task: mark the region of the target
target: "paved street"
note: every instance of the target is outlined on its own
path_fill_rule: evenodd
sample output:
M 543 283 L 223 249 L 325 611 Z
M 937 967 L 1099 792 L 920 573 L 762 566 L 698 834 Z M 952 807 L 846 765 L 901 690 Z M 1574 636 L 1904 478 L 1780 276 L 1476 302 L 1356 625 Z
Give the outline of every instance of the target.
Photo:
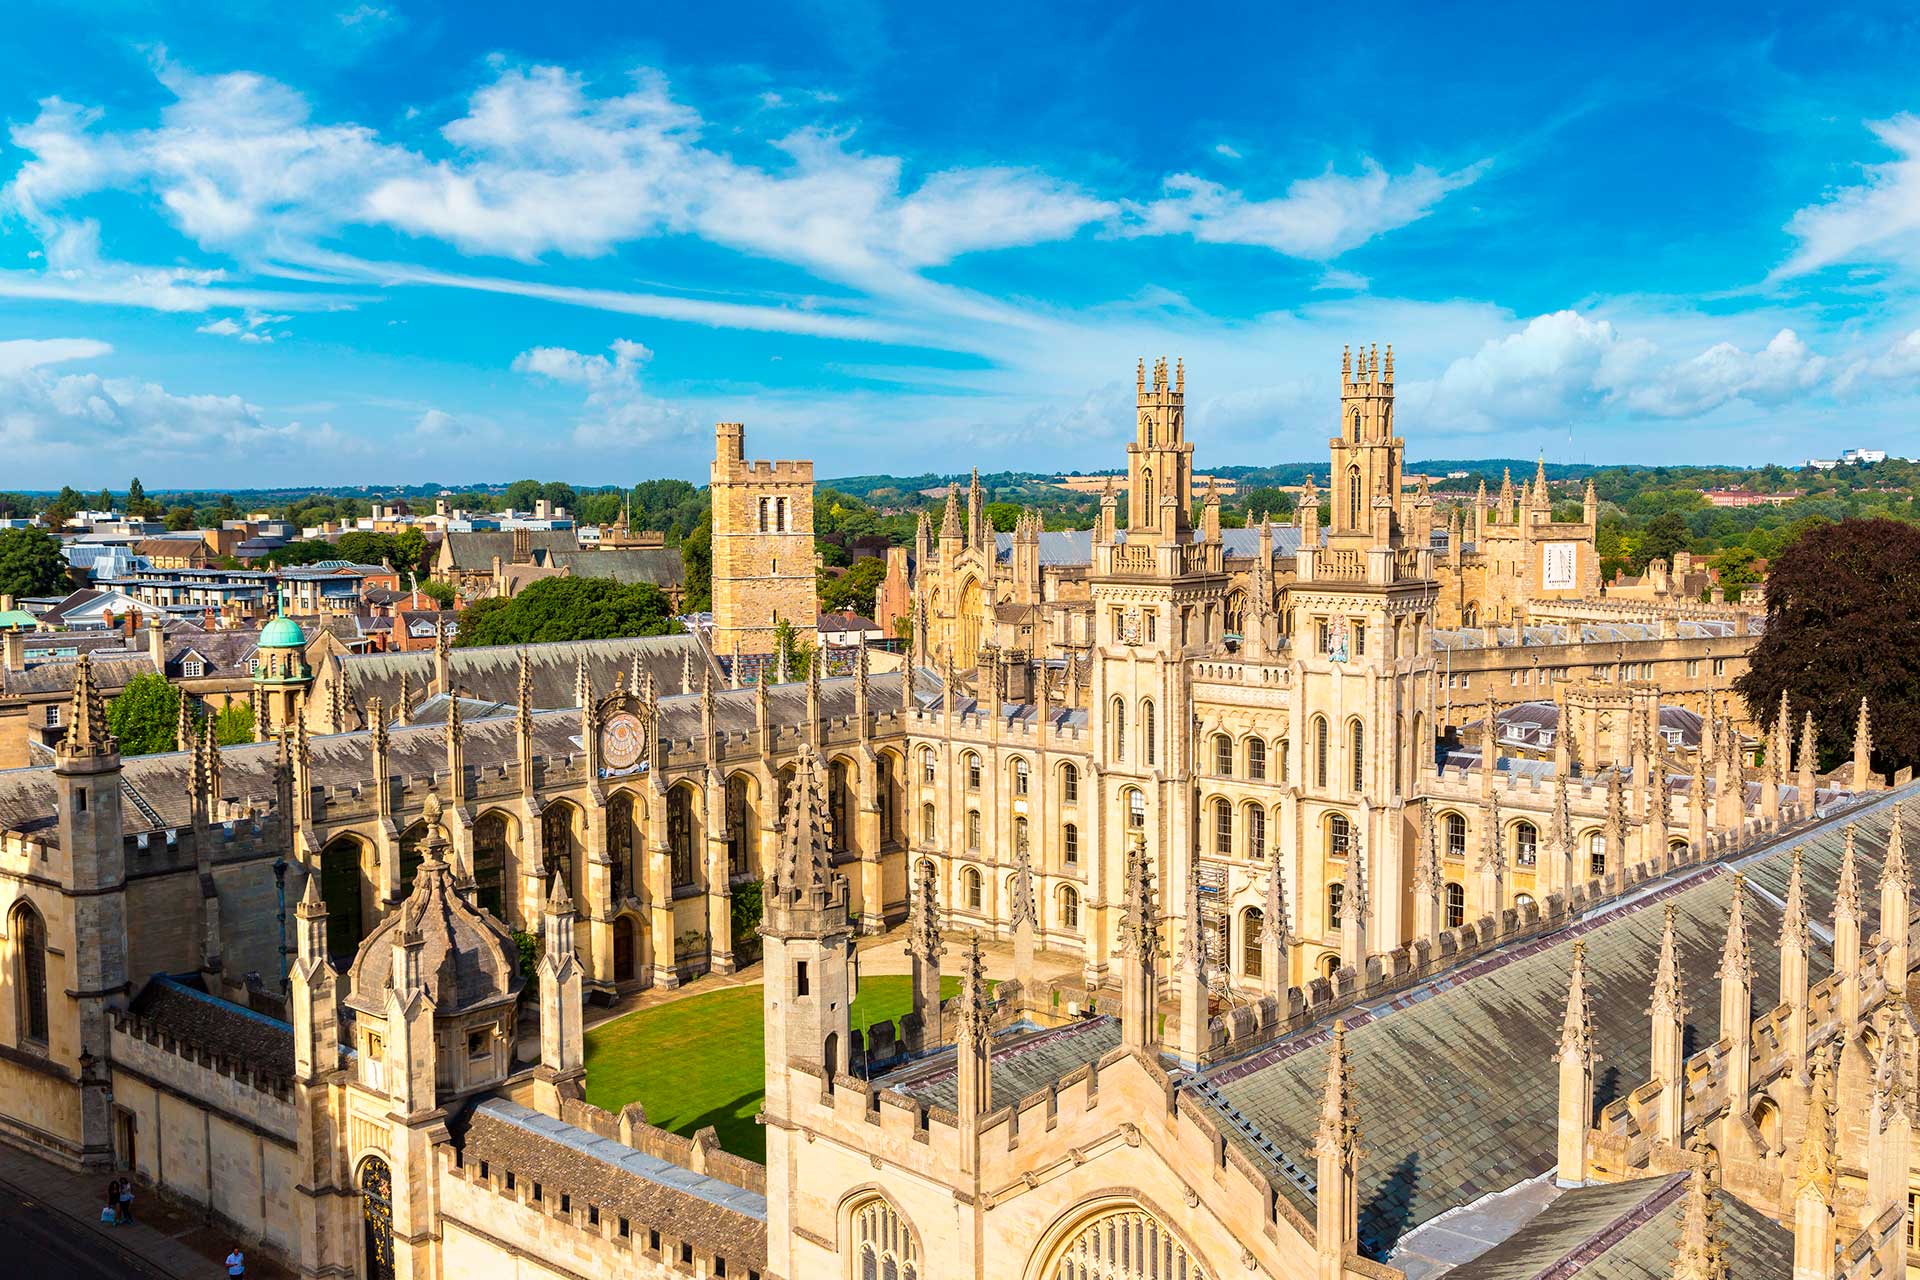
M 174 1280 L 174 1275 L 120 1248 L 106 1233 L 79 1225 L 74 1219 L 12 1183 L 0 1179 L 0 1260 L 0 1272 L 27 1280 L 58 1277 L 74 1280 Z

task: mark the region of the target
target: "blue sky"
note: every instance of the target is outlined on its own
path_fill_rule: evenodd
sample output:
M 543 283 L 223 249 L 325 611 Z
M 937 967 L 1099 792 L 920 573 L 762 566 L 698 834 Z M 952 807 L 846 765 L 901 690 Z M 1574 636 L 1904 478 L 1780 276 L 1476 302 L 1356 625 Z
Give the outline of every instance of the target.
M 714 420 L 744 420 L 754 456 L 814 457 L 822 474 L 1101 467 L 1118 461 L 1137 356 L 1183 355 L 1201 466 L 1319 458 L 1333 421 L 1342 343 L 1395 344 L 1402 428 L 1416 457 L 1544 454 L 1558 461 L 1788 462 L 1858 444 L 1920 454 L 1920 20 L 1909 6 L 1548 6 L 660 4 L 158 4 L 68 1 L 15 7 L 0 61 L 0 487 L 267 484 L 704 477 Z

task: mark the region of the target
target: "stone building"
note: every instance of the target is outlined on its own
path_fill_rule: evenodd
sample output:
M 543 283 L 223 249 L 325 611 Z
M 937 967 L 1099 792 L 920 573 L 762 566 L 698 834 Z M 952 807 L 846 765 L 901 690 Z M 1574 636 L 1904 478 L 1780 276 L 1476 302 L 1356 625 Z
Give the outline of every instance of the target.
M 819 615 L 813 530 L 814 465 L 809 461 L 749 461 L 745 454 L 745 428 L 739 423 L 722 423 L 716 427 L 716 455 L 711 467 L 713 648 L 718 654 L 768 655 L 776 650 L 776 626 L 783 620 L 806 634 Z
M 1180 366 L 1141 370 L 1125 517 L 1110 496 L 1080 564 L 1046 565 L 1030 522 L 1007 545 L 1032 598 L 1000 602 L 965 668 L 967 592 L 1000 588 L 999 543 L 952 501 L 940 556 L 923 558 L 913 665 L 877 673 L 859 648 L 850 674 L 736 687 L 700 636 L 326 657 L 267 664 L 265 742 L 120 761 L 88 660 L 79 658 L 55 763 L 0 773 L 0 917 L 6 924 L 0 1030 L 0 1135 L 76 1165 L 122 1164 L 274 1245 L 310 1276 L 604 1275 L 1169 1277 L 1423 1275 L 1465 1235 L 1530 1258 L 1727 1257 L 1755 1269 L 1805 1250 L 1798 1278 L 1872 1275 L 1908 1222 L 1904 1147 L 1868 1144 L 1859 1062 L 1883 1076 L 1906 970 L 1904 857 L 1883 856 L 1880 939 L 1863 938 L 1855 885 L 1894 821 L 1869 772 L 1865 706 L 1846 788 L 1817 776 L 1808 723 L 1776 710 L 1756 775 L 1748 736 L 1707 687 L 1691 733 L 1668 735 L 1666 690 L 1632 671 L 1550 681 L 1552 741 L 1462 740 L 1504 718 L 1497 695 L 1448 704 L 1430 512 L 1401 493 L 1387 366 L 1343 377 L 1333 519 L 1227 533 L 1214 498 L 1193 495 Z M 760 948 L 767 1038 L 764 1167 L 583 1103 L 581 1002 L 731 971 Z M 1830 958 L 1806 960 L 1814 994 L 1794 1005 L 1713 934 L 1793 918 L 1788 859 L 1810 912 L 1835 903 Z M 1634 1052 L 1670 902 L 1676 981 L 1697 990 L 1717 960 L 1765 1017 L 1724 994 L 1715 1045 L 1692 1023 L 1660 1039 L 1660 1088 Z M 853 1028 L 854 937 L 906 923 L 916 1007 L 898 1024 Z M 1752 1126 L 1695 1155 L 1647 1134 L 1680 1115 L 1688 1138 L 1749 1104 Z M 1850 1027 L 1863 1045 L 1820 1094 L 1817 1048 Z M 1010 940 L 1016 973 L 989 992 L 976 942 Z M 757 939 L 736 933 L 735 895 L 755 885 L 765 903 Z M 1073 980 L 1049 986 L 1033 970 L 1038 948 L 1079 958 Z M 519 973 L 509 932 L 542 936 L 538 974 Z M 1812 1092 L 1753 1092 L 1806 1061 Z M 1777 1181 L 1812 1158 L 1817 1202 Z M 938 978 L 951 943 L 961 994 L 942 1005 Z M 1827 1105 L 1855 1128 L 1842 1136 L 1804 1119 Z M 1537 1197 L 1538 1218 L 1485 1201 Z

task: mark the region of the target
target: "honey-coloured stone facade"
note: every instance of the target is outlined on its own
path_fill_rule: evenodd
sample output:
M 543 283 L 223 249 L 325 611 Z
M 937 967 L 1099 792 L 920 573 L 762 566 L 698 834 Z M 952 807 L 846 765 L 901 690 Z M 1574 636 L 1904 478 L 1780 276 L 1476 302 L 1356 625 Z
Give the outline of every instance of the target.
M 745 427 L 737 422 L 716 425 L 716 455 L 710 470 L 713 532 L 712 573 L 713 645 L 719 654 L 766 654 L 774 652 L 777 623 L 787 621 L 804 634 L 812 630 L 819 615 L 814 555 L 813 518 L 814 473 L 812 461 L 749 461 L 745 456 Z

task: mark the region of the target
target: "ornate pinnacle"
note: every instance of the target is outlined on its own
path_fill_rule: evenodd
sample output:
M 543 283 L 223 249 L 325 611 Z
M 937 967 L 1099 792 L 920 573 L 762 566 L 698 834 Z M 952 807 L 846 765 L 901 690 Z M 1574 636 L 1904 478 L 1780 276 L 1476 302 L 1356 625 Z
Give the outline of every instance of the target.
M 1795 846 L 1791 854 L 1791 867 L 1789 883 L 1783 906 L 1781 932 L 1779 938 L 1779 949 L 1797 949 L 1804 954 L 1808 950 L 1810 942 L 1810 929 L 1803 886 L 1803 847 Z
M 957 484 L 950 483 L 944 511 L 940 534 L 942 539 L 961 537 L 961 526 L 959 508 L 959 490 Z
M 1708 1168 L 1709 1159 L 1705 1151 L 1696 1151 L 1688 1180 L 1685 1201 L 1681 1217 L 1681 1233 L 1672 1273 L 1673 1280 L 1726 1280 L 1729 1274 L 1718 1222 L 1718 1209 Z
M 1128 850 L 1123 915 L 1120 931 L 1123 955 L 1151 962 L 1160 955 L 1160 941 L 1151 868 L 1142 838 L 1136 834 Z
M 523 724 L 530 721 L 533 711 L 533 682 L 530 657 L 523 648 L 518 655 L 518 669 L 516 687 L 516 713 Z
M 1902 825 L 1902 804 L 1896 803 L 1893 808 L 1882 878 L 1883 894 L 1886 887 L 1895 884 L 1905 887 L 1910 885 L 1910 878 L 1904 852 Z M 1901 897 L 1906 897 L 1903 890 Z
M 100 691 L 94 680 L 89 655 L 83 651 L 75 663 L 67 728 L 61 741 L 59 754 L 67 758 L 104 756 L 117 750 L 117 744 L 109 732 L 105 705 Z
M 916 888 L 910 908 L 906 952 L 910 957 L 934 965 L 944 952 L 944 944 L 939 930 L 937 904 L 937 878 L 932 861 L 928 859 L 920 862 Z
M 1818 1056 L 1814 1073 L 1813 1093 L 1809 1103 L 1796 1188 L 1801 1191 L 1811 1189 L 1817 1192 L 1823 1201 L 1830 1202 L 1836 1173 L 1836 1165 L 1832 1129 L 1832 1064 L 1830 1055 L 1823 1053 Z
M 1283 965 L 1285 960 L 1285 949 L 1291 942 L 1291 930 L 1287 907 L 1281 861 L 1277 849 L 1272 861 L 1266 891 L 1261 930 L 1261 940 L 1273 940 L 1282 950 Z
M 1023 922 L 1039 927 L 1033 892 L 1033 882 L 1030 852 L 1025 842 L 1016 844 L 1012 882 L 1010 889 L 1009 924 L 1016 927 Z
M 1745 878 L 1744 874 L 1736 873 L 1733 877 L 1732 895 L 1729 908 L 1728 927 L 1720 974 L 1723 979 L 1733 979 L 1745 983 L 1750 982 L 1752 977 L 1751 960 L 1744 914 Z
M 1413 874 L 1413 888 L 1416 895 L 1427 896 L 1438 891 L 1440 884 L 1439 862 L 1432 803 L 1421 805 L 1421 822 L 1415 850 L 1415 860 Z
M 1586 988 L 1584 969 L 1585 941 L 1577 939 L 1573 945 L 1568 997 L 1559 1048 L 1560 1058 L 1575 1056 L 1590 1069 L 1596 1058 L 1590 1005 Z
M 1345 1161 L 1356 1162 L 1362 1153 L 1359 1147 L 1360 1131 L 1354 1106 L 1351 1067 L 1345 1041 L 1347 1027 L 1344 1020 L 1336 1020 L 1333 1027 L 1320 1121 L 1316 1136 L 1316 1153 L 1333 1155 Z
M 1675 906 L 1670 902 L 1665 906 L 1661 944 L 1649 1013 L 1653 1018 L 1665 1020 L 1678 1020 L 1684 1018 L 1686 1009 L 1678 968 L 1675 926 Z
M 957 1006 L 961 1042 L 985 1045 L 990 1023 L 988 988 L 978 933 L 971 933 L 969 937 L 964 957 Z
M 830 840 L 831 821 L 820 776 L 820 761 L 810 749 L 803 749 L 798 759 L 782 830 L 780 851 L 775 870 L 775 893 L 794 901 L 813 891 L 826 889 L 831 881 Z
M 1846 918 L 1857 919 L 1861 916 L 1861 903 L 1857 878 L 1855 850 L 1855 824 L 1849 824 L 1845 830 L 1845 843 L 1837 881 L 1835 901 L 1835 920 Z
M 1200 977 L 1203 982 L 1207 966 L 1201 903 L 1202 874 L 1200 864 L 1196 858 L 1187 877 L 1182 936 L 1182 960 L 1188 972 Z

